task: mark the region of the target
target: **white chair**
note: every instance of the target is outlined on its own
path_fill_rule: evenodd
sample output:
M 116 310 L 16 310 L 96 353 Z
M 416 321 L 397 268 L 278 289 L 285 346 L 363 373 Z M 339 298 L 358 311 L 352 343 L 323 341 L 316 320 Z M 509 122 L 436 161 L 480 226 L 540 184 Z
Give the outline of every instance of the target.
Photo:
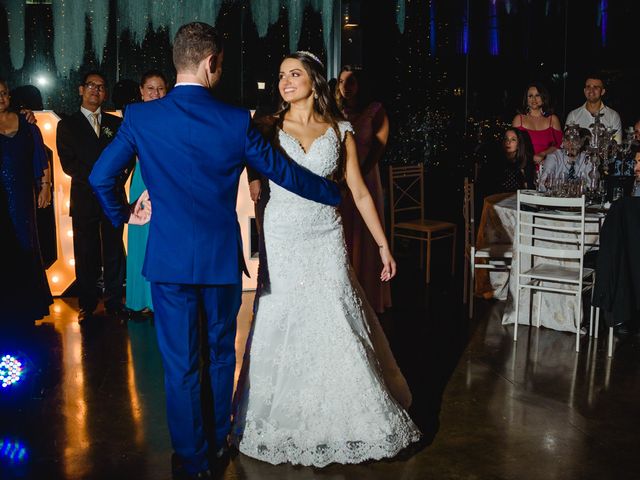
M 390 206 L 391 248 L 393 252 L 396 237 L 418 240 L 426 243 L 426 283 L 430 284 L 431 256 L 431 243 L 436 240 L 452 238 L 452 246 L 451 276 L 454 276 L 455 268 L 456 225 L 445 221 L 424 219 L 424 168 L 422 164 L 413 166 L 389 166 L 390 194 Z M 411 211 L 411 219 L 399 221 L 398 216 Z M 420 263 L 422 264 L 423 252 L 421 247 L 420 252 Z M 414 212 L 420 212 L 416 219 Z
M 598 340 L 599 320 L 600 308 L 591 306 L 591 311 L 589 329 L 589 336 L 593 336 Z M 614 331 L 613 327 L 609 327 L 609 330 L 607 344 L 607 353 L 608 357 L 612 357 L 613 349 L 613 343 Z M 595 312 L 595 326 L 594 323 L 594 310 Z
M 548 197 L 523 193 L 519 190 L 517 198 L 517 210 L 515 243 L 517 252 L 515 266 L 517 277 L 515 308 L 514 341 L 517 341 L 520 293 L 522 289 L 539 292 L 538 297 L 537 326 L 540 326 L 541 297 L 544 292 L 551 292 L 575 296 L 575 310 L 576 352 L 579 352 L 583 292 L 593 288 L 594 278 L 594 269 L 584 268 L 583 260 L 585 247 L 585 197 L 573 198 Z M 528 258 L 528 266 L 523 266 L 522 261 L 525 254 Z M 560 265 L 560 260 L 566 264 Z M 523 209 L 525 205 L 530 209 Z
M 478 249 L 475 244 L 476 238 L 474 201 L 474 183 L 470 182 L 468 178 L 464 178 L 463 212 L 463 216 L 465 224 L 465 261 L 464 276 L 463 299 L 465 303 L 469 302 L 469 318 L 473 318 L 475 283 L 475 270 L 479 269 L 505 271 L 511 270 L 511 263 L 513 256 L 511 244 L 496 244 L 486 247 Z

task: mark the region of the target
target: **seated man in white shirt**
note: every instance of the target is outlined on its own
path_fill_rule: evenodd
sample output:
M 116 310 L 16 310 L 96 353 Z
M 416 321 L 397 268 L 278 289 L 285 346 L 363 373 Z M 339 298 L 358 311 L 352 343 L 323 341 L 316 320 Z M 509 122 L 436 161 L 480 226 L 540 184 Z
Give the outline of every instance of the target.
M 569 127 L 565 131 L 562 147 L 546 157 L 542 167 L 539 183 L 541 190 L 545 190 L 551 184 L 558 181 L 563 181 L 583 179 L 587 180 L 592 169 L 592 162 L 588 162 L 586 155 L 582 150 L 587 138 L 586 132 L 589 130 L 574 128 Z M 598 175 L 596 170 L 595 175 Z
M 585 82 L 584 93 L 586 100 L 585 104 L 574 110 L 569 113 L 566 120 L 565 125 L 576 124 L 583 128 L 589 128 L 595 121 L 594 115 L 600 114 L 600 121 L 606 128 L 615 129 L 614 139 L 619 145 L 622 141 L 622 126 L 619 114 L 614 110 L 608 107 L 602 102 L 602 98 L 606 91 L 603 79 L 598 75 L 593 74 L 588 76 Z

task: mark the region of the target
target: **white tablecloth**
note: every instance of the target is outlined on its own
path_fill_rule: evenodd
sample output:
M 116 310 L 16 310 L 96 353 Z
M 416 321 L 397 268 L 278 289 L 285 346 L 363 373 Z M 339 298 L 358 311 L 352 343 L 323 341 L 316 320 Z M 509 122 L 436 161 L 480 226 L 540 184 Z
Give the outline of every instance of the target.
M 485 198 L 476 244 L 479 249 L 495 243 L 513 243 L 515 233 L 517 201 L 515 194 L 497 194 Z M 489 298 L 493 297 L 507 302 L 505 306 L 502 323 L 507 324 L 514 323 L 515 305 L 516 275 L 511 275 L 507 272 L 489 272 L 477 269 L 476 294 Z M 541 307 L 541 325 L 555 330 L 575 332 L 577 320 L 575 313 L 575 297 L 551 292 L 543 292 Z M 523 288 L 520 295 L 519 324 L 535 323 L 539 291 L 533 294 L 534 301 L 530 321 L 529 316 L 531 294 Z M 598 213 L 587 213 L 585 242 L 591 244 L 597 244 L 602 215 Z M 512 268 L 516 269 L 516 252 L 514 247 Z M 526 259 L 522 263 L 526 265 Z

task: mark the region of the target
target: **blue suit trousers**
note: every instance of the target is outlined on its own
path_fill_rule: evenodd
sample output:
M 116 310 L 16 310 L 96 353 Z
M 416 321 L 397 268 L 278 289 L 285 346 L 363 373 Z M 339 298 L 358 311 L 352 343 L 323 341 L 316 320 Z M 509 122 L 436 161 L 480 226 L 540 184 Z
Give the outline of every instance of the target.
M 207 451 L 208 447 L 203 422 L 200 379 L 200 344 L 198 319 L 201 308 L 204 313 L 209 359 L 209 374 L 213 393 L 216 449 L 225 446 L 229 430 L 235 366 L 235 347 L 236 321 L 241 302 L 242 283 L 227 285 L 194 285 L 151 282 L 156 332 L 164 368 L 168 423 L 174 451 L 184 460 L 187 471 L 193 473 L 208 469 Z

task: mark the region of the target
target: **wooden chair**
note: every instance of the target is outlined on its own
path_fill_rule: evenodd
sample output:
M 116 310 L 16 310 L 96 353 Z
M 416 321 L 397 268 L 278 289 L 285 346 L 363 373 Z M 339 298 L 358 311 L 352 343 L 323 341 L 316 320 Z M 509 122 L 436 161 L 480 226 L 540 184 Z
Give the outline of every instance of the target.
M 482 248 L 477 249 L 475 244 L 476 238 L 475 220 L 474 199 L 474 184 L 466 177 L 464 180 L 463 215 L 465 226 L 465 259 L 464 278 L 463 299 L 464 303 L 469 302 L 469 318 L 473 318 L 474 295 L 475 289 L 475 269 L 506 271 L 511 270 L 511 262 L 513 257 L 512 244 L 497 244 Z
M 391 248 L 393 252 L 396 237 L 418 240 L 426 243 L 426 283 L 430 284 L 431 252 L 431 245 L 433 241 L 450 238 L 452 239 L 452 251 L 451 274 L 455 273 L 455 259 L 456 225 L 452 223 L 438 220 L 424 219 L 424 165 L 415 166 L 389 166 L 390 199 Z M 400 221 L 397 214 L 403 215 L 409 213 L 409 219 Z M 423 263 L 423 252 L 420 248 L 420 263 Z
M 538 291 L 537 327 L 540 326 L 541 297 L 544 292 L 552 292 L 575 296 L 576 300 L 575 314 L 576 352 L 579 352 L 583 292 L 593 288 L 594 280 L 594 269 L 584 268 L 585 236 L 585 197 L 573 198 L 545 197 L 518 192 L 517 202 L 516 251 L 516 263 L 517 283 L 515 301 L 514 341 L 517 341 L 520 290 Z M 522 267 L 522 255 L 530 256 L 529 267 Z M 557 264 L 560 260 L 570 263 L 563 265 Z M 550 263 L 550 259 L 557 261 Z

